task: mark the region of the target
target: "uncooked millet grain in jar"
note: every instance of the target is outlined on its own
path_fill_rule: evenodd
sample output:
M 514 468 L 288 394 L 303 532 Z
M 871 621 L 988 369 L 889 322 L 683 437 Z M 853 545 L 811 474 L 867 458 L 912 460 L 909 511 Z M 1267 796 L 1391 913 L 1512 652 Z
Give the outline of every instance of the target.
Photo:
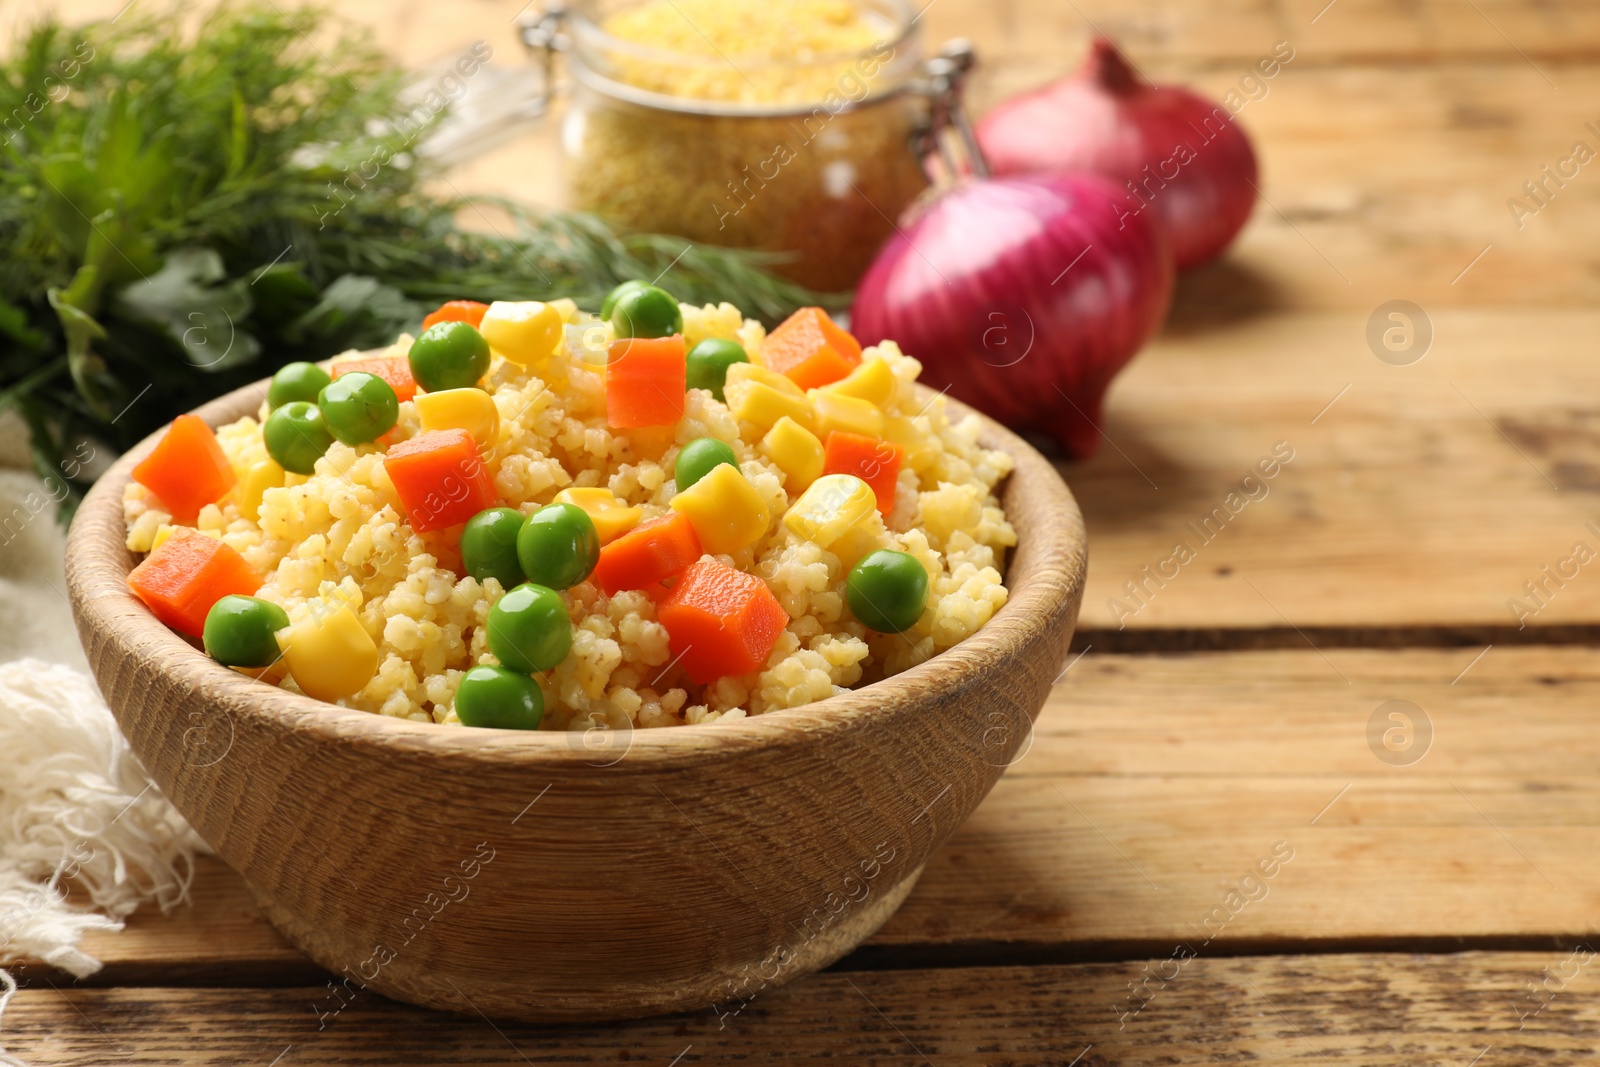
M 794 108 L 795 114 L 780 116 L 704 115 L 625 102 L 582 88 L 563 135 L 569 201 L 633 230 L 671 233 L 708 243 L 789 253 L 793 259 L 774 268 L 817 290 L 852 288 L 894 226 L 890 221 L 928 185 L 909 140 L 926 107 L 907 94 L 855 108 L 854 104 L 892 88 L 904 77 L 899 31 L 851 0 L 782 0 L 753 7 L 733 0 L 651 0 L 606 19 L 604 28 L 631 48 L 672 54 L 668 61 L 618 50 L 613 79 L 661 94 L 733 104 Z
M 819 101 L 855 72 L 854 57 L 895 36 L 895 26 L 853 0 L 764 0 L 757 6 L 742 0 L 646 0 L 608 15 L 600 24 L 606 33 L 635 47 L 618 55 L 615 77 L 628 84 L 667 95 L 734 103 L 767 104 L 805 104 Z

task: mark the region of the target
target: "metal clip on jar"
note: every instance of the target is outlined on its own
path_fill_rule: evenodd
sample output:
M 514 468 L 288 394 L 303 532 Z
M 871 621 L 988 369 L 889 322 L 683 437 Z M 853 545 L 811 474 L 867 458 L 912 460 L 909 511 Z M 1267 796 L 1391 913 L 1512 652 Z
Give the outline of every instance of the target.
M 544 77 L 534 110 L 543 110 L 556 91 L 555 52 L 565 53 L 571 95 L 560 136 L 567 205 L 632 230 L 677 234 L 699 242 L 775 253 L 774 269 L 812 288 L 839 292 L 853 287 L 903 211 L 929 184 L 923 160 L 936 153 L 954 170 L 949 133 L 970 159 L 971 132 L 961 109 L 962 82 L 974 55 L 966 41 L 952 41 L 937 58 L 923 60 L 915 16 L 903 0 L 857 0 L 863 16 L 884 26 L 884 37 L 868 50 L 801 61 L 698 56 L 654 49 L 612 36 L 600 23 L 627 4 L 580 0 L 570 6 L 552 3 L 522 23 L 522 37 Z

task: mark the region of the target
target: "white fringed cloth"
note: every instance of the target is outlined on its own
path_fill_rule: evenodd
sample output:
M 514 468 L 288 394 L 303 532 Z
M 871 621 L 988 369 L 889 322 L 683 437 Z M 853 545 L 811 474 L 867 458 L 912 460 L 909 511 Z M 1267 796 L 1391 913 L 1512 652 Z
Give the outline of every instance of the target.
M 31 658 L 0 664 L 0 968 L 26 962 L 46 964 L 82 978 L 103 966 L 79 947 L 86 931 L 123 929 L 123 919 L 148 901 L 167 911 L 187 901 L 195 853 L 206 847 L 150 780 L 124 738 L 91 677 L 74 668 Z M 0 969 L 0 1014 L 17 987 L 11 973 Z M 0 1063 L 11 1060 L 0 1048 Z

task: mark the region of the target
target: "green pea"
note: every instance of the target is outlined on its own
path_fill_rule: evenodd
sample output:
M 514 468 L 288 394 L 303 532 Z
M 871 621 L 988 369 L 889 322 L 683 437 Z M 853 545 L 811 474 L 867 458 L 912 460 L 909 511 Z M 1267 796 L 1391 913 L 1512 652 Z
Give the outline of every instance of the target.
M 464 568 L 469 575 L 481 581 L 491 577 L 496 579 L 504 590 L 511 589 L 525 581 L 518 559 L 517 550 L 518 536 L 524 523 L 524 517 L 519 511 L 508 507 L 493 507 L 479 512 L 466 522 L 461 535 L 460 546 Z
M 290 625 L 286 612 L 277 604 L 251 596 L 227 595 L 217 600 L 209 610 L 203 628 L 203 643 L 207 654 L 226 666 L 251 667 L 265 667 L 276 661 L 281 653 L 274 634 Z
M 649 286 L 646 282 L 636 279 L 623 282 L 614 288 L 604 299 L 600 308 L 600 317 L 609 320 L 619 299 L 625 294 Z
M 496 666 L 480 665 L 468 670 L 459 683 L 455 699 L 457 716 L 463 725 L 474 727 L 532 730 L 537 729 L 542 719 L 544 704 L 542 691 L 535 678 Z
M 334 442 L 319 406 L 305 401 L 291 401 L 271 412 L 263 427 L 263 439 L 269 455 L 287 471 L 300 474 L 312 474 L 317 461 Z
M 615 336 L 619 338 L 660 338 L 682 333 L 682 315 L 677 301 L 665 291 L 649 284 L 619 295 L 614 305 L 610 318 Z
M 315 402 L 320 392 L 332 380 L 328 372 L 312 363 L 302 361 L 287 364 L 273 375 L 267 395 L 269 409 L 275 409 L 293 401 Z
M 573 631 L 566 606 L 558 593 L 542 585 L 525 583 L 509 591 L 492 606 L 487 618 L 489 648 L 506 668 L 526 673 L 548 670 L 564 660 L 571 648 Z
M 847 600 L 852 612 L 859 621 L 871 629 L 886 633 L 900 633 L 915 625 L 926 607 L 929 584 L 927 572 L 916 558 L 904 552 L 881 549 L 867 554 L 850 570 L 846 584 Z
M 469 323 L 459 321 L 437 322 L 413 341 L 408 357 L 414 380 L 426 391 L 435 391 L 476 386 L 490 366 L 490 347 L 478 330 Z
M 398 417 L 399 402 L 393 387 L 381 377 L 365 372 L 348 372 L 321 389 L 317 402 L 329 430 L 336 439 L 346 444 L 355 445 L 373 441 L 394 427 Z
M 735 363 L 749 363 L 748 356 L 744 348 L 736 342 L 723 339 L 709 338 L 699 342 L 687 353 L 686 384 L 688 388 L 700 388 L 708 391 L 719 401 L 725 402 L 724 387 L 728 368 Z
M 523 573 L 529 581 L 553 589 L 565 589 L 582 582 L 592 571 L 599 559 L 599 538 L 593 522 L 587 513 L 575 505 L 561 503 L 544 506 L 527 519 L 518 535 L 518 558 Z
M 707 437 L 694 440 L 685 445 L 678 453 L 675 464 L 675 481 L 678 492 L 682 492 L 696 483 L 718 465 L 727 464 L 738 470 L 737 458 L 731 446 L 721 440 Z

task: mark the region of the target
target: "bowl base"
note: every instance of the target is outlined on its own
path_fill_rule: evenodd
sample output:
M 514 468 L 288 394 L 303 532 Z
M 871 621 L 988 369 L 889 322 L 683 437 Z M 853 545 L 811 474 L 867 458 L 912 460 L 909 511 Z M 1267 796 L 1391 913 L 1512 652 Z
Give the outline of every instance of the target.
M 398 968 L 380 970 L 372 980 L 363 982 L 349 962 L 325 957 L 317 932 L 305 928 L 292 914 L 251 890 L 264 915 L 290 942 L 335 976 L 329 983 L 329 995 L 311 1007 L 325 1023 L 361 992 L 372 992 L 421 1007 L 495 1019 L 531 1023 L 599 1023 L 667 1014 L 709 1012 L 726 1025 L 760 995 L 829 966 L 864 942 L 896 912 L 924 872 L 925 863 L 888 888 L 848 907 L 817 936 L 795 947 L 780 944 L 764 957 L 727 967 L 694 982 L 594 988 L 563 996 L 551 996 L 549 989 L 583 989 L 584 975 L 539 973 L 537 966 L 529 966 L 526 980 L 514 988 L 485 983 L 480 973 L 467 968 L 455 973 L 437 965 L 409 970 Z M 507 944 L 507 954 L 517 954 L 518 947 Z M 528 958 L 538 958 L 534 950 L 526 950 Z M 534 998 L 529 989 L 542 990 Z

